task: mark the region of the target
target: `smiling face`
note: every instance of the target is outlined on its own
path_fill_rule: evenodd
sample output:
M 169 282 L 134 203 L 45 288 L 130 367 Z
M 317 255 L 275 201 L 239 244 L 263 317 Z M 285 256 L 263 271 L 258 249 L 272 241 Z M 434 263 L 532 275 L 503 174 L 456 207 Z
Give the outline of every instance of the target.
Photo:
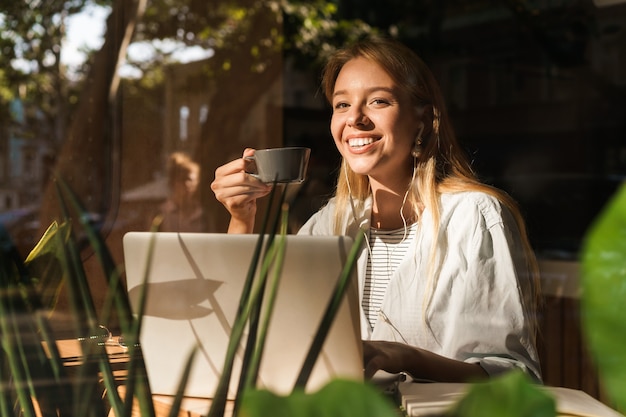
M 411 102 L 409 94 L 401 89 L 380 65 L 363 57 L 358 57 L 347 62 L 340 71 L 336 80 L 332 97 L 333 114 L 331 121 L 331 132 L 338 150 L 355 173 L 369 176 L 371 180 L 389 186 L 401 183 L 406 186 L 405 179 L 411 175 L 412 159 L 411 150 L 419 130 L 420 122 L 416 106 Z

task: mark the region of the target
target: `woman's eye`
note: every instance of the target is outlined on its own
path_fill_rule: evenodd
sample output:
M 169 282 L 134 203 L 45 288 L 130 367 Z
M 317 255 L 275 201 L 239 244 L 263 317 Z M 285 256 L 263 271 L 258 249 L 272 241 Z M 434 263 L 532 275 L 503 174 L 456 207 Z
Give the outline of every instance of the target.
M 370 102 L 374 105 L 379 105 L 377 106 L 384 105 L 390 104 L 389 103 L 389 101 L 385 99 L 379 98 L 375 99 L 374 99 Z
M 335 110 L 336 109 L 343 109 L 348 107 L 348 104 L 344 102 L 339 102 L 334 105 Z

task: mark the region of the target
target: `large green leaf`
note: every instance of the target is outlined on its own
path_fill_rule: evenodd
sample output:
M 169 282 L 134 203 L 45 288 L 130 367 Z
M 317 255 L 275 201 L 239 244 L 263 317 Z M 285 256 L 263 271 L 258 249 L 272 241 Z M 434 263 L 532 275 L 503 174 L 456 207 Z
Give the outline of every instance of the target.
M 583 328 L 599 371 L 601 379 L 610 397 L 618 409 L 626 411 L 626 391 L 624 387 L 626 383 L 626 315 L 623 310 L 626 299 L 626 183 L 617 192 L 605 207 L 588 232 L 583 248 L 581 276 L 582 284 L 582 316 Z
M 448 415 L 457 417 L 556 417 L 556 403 L 553 397 L 528 379 L 526 374 L 520 371 L 514 371 L 492 379 L 487 382 L 473 384 L 466 395 L 454 406 Z
M 251 390 L 245 392 L 239 415 L 243 417 L 317 417 L 321 416 L 338 417 L 398 417 L 398 409 L 389 398 L 383 395 L 377 388 L 362 382 L 336 379 L 331 381 L 317 392 L 307 393 L 301 390 L 296 390 L 289 395 L 283 396 L 264 390 Z

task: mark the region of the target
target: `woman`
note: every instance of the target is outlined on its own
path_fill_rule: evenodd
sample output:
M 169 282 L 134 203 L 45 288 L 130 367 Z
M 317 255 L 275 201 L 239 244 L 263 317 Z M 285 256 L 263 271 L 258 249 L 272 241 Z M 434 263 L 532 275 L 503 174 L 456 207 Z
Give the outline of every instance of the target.
M 200 175 L 200 165 L 196 162 L 187 154 L 183 152 L 173 152 L 168 158 L 167 163 L 168 185 L 170 193 L 168 197 L 159 208 L 159 213 L 163 219 L 158 230 L 166 232 L 200 232 L 204 231 L 203 211 L 197 193 Z
M 367 378 L 379 370 L 395 373 L 405 373 L 417 379 L 447 382 L 473 381 L 520 367 L 539 382 L 541 377 L 535 344 L 536 311 L 539 289 L 536 263 L 525 233 L 525 226 L 515 203 L 505 194 L 478 181 L 451 128 L 436 81 L 424 63 L 407 47 L 390 39 L 368 39 L 341 50 L 330 58 L 323 73 L 322 86 L 332 107 L 331 134 L 343 159 L 335 196 L 305 223 L 299 233 L 352 235 L 365 232 L 367 240 L 357 264 L 361 298 L 365 369 Z M 231 214 L 229 233 L 250 233 L 253 229 L 257 198 L 269 193 L 269 187 L 245 174 L 243 161 L 239 159 L 217 169 L 212 189 Z M 252 154 L 254 150 L 246 149 L 244 155 Z

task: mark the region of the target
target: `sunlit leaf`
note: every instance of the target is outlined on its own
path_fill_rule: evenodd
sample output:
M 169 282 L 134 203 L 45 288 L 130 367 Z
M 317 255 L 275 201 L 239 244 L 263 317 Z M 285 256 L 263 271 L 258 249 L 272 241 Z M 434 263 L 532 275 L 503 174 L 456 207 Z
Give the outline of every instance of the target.
M 609 395 L 618 409 L 626 410 L 626 392 L 623 387 L 626 382 L 626 316 L 623 311 L 626 300 L 626 185 L 623 185 L 605 207 L 589 230 L 583 247 L 581 276 L 582 284 L 582 316 L 583 328 L 589 343 L 593 357 L 599 369 L 601 379 Z
M 492 379 L 487 382 L 473 384 L 465 396 L 453 407 L 448 415 L 456 417 L 556 417 L 556 403 L 553 397 L 534 383 L 522 371 L 514 371 Z
M 40 240 L 30 253 L 25 262 L 28 267 L 31 276 L 35 278 L 40 295 L 42 307 L 52 309 L 57 302 L 65 272 L 59 260 L 64 251 L 63 246 L 66 244 L 70 234 L 71 225 L 68 221 L 60 224 L 53 222 L 48 228 Z M 57 234 L 61 237 L 56 238 Z
M 344 417 L 398 417 L 398 409 L 389 398 L 384 396 L 377 388 L 361 382 L 337 379 L 331 381 L 317 392 L 307 393 L 298 389 L 287 396 L 281 396 L 265 390 L 252 390 L 245 393 L 240 412 L 240 417 L 317 417 L 321 416 Z

